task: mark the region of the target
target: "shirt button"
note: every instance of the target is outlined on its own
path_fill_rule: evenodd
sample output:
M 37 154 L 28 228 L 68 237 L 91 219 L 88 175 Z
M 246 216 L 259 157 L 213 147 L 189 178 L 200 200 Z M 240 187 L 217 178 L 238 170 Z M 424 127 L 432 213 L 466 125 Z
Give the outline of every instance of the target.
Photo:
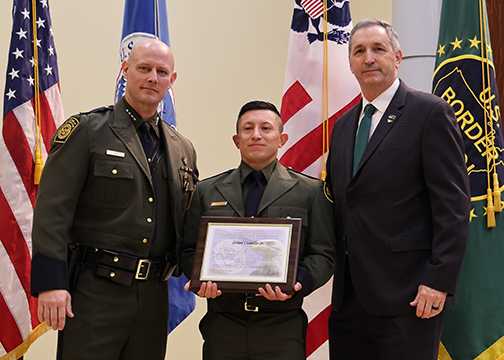
M 110 272 L 109 276 L 112 278 L 113 278 L 117 275 L 113 272 Z
M 147 238 L 145 238 L 141 241 L 145 244 L 148 242 Z
M 113 259 L 113 260 L 116 264 L 119 260 L 119 259 L 116 255 Z
M 151 218 L 147 218 L 147 222 L 150 223 L 152 222 L 152 219 Z
M 112 174 L 116 175 L 118 173 L 117 169 L 113 169 L 112 172 Z
M 152 197 L 149 197 L 148 200 L 151 204 L 154 200 Z

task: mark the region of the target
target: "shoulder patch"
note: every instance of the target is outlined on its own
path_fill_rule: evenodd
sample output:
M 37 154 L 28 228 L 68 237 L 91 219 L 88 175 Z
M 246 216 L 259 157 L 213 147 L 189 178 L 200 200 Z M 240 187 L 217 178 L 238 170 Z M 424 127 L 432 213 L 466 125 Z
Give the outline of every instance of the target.
M 57 132 L 54 138 L 54 142 L 57 143 L 65 143 L 73 131 L 78 125 L 79 124 L 79 120 L 75 117 L 71 117 L 65 121 L 60 127 Z
M 327 184 L 324 180 L 324 187 L 323 185 L 324 193 L 325 197 L 332 203 L 334 203 L 333 197 L 328 187 L 327 188 Z

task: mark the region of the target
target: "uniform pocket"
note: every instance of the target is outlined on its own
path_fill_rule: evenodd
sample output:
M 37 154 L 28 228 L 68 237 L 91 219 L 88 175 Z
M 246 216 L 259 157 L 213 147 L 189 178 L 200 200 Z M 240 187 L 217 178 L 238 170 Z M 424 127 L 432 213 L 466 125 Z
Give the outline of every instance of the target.
M 131 196 L 134 184 L 134 165 L 130 163 L 115 160 L 101 159 L 96 159 L 94 166 L 94 171 L 95 183 L 93 187 L 93 193 L 92 197 L 93 205 L 111 209 L 124 209 L 130 204 Z

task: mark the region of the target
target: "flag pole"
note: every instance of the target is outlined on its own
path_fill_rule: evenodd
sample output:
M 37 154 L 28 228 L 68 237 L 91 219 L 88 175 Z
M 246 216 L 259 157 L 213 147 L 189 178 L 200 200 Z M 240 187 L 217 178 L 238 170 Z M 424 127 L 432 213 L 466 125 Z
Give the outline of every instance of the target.
M 39 184 L 43 166 L 43 159 L 41 151 L 41 134 L 40 111 L 39 77 L 38 56 L 37 31 L 36 8 L 36 0 L 32 0 L 32 25 L 33 29 L 34 65 L 34 96 L 35 132 L 35 139 L 36 143 L 35 150 L 35 159 L 34 182 L 35 186 Z
M 320 177 L 324 181 L 327 175 L 326 170 L 326 154 L 329 150 L 330 136 L 329 131 L 329 127 L 328 88 L 328 28 L 327 24 L 328 20 L 327 7 L 327 0 L 323 0 L 323 5 L 324 9 L 323 10 L 323 86 L 322 103 L 323 108 L 322 115 L 323 113 L 322 120 L 323 135 L 322 144 L 322 169 Z

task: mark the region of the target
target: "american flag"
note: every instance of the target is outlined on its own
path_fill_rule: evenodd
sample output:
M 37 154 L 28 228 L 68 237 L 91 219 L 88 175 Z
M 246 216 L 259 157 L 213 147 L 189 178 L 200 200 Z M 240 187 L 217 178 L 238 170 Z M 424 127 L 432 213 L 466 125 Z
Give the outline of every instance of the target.
M 356 80 L 349 69 L 348 60 L 348 40 L 352 25 L 348 0 L 327 0 L 327 28 L 324 32 L 324 5 L 322 0 L 296 0 L 295 4 L 290 36 L 287 64 L 281 110 L 282 119 L 284 123 L 284 131 L 289 134 L 289 140 L 279 152 L 280 162 L 285 166 L 315 177 L 321 177 L 324 170 L 325 157 L 328 149 L 328 143 L 335 121 L 345 112 L 361 100 L 360 89 Z M 328 358 L 328 334 L 327 323 L 330 313 L 332 280 L 305 299 L 303 307 L 309 319 L 306 343 L 307 357 L 311 360 Z
M 35 183 L 35 149 L 40 143 L 39 152 L 42 159 L 46 159 L 50 144 L 50 138 L 64 118 L 59 86 L 57 62 L 49 9 L 48 0 L 37 0 L 36 9 L 32 9 L 32 0 L 14 0 L 11 44 L 9 49 L 3 113 L 2 135 L 0 139 L 0 231 L 0 358 L 17 358 L 23 355 L 33 341 L 46 331 L 46 326 L 37 320 L 37 299 L 30 296 L 30 279 L 32 214 L 38 187 Z M 39 95 L 36 101 L 35 88 L 38 83 Z M 40 127 L 35 127 L 38 116 Z M 33 35 L 36 27 L 36 39 Z M 38 67 L 38 75 L 34 72 Z

